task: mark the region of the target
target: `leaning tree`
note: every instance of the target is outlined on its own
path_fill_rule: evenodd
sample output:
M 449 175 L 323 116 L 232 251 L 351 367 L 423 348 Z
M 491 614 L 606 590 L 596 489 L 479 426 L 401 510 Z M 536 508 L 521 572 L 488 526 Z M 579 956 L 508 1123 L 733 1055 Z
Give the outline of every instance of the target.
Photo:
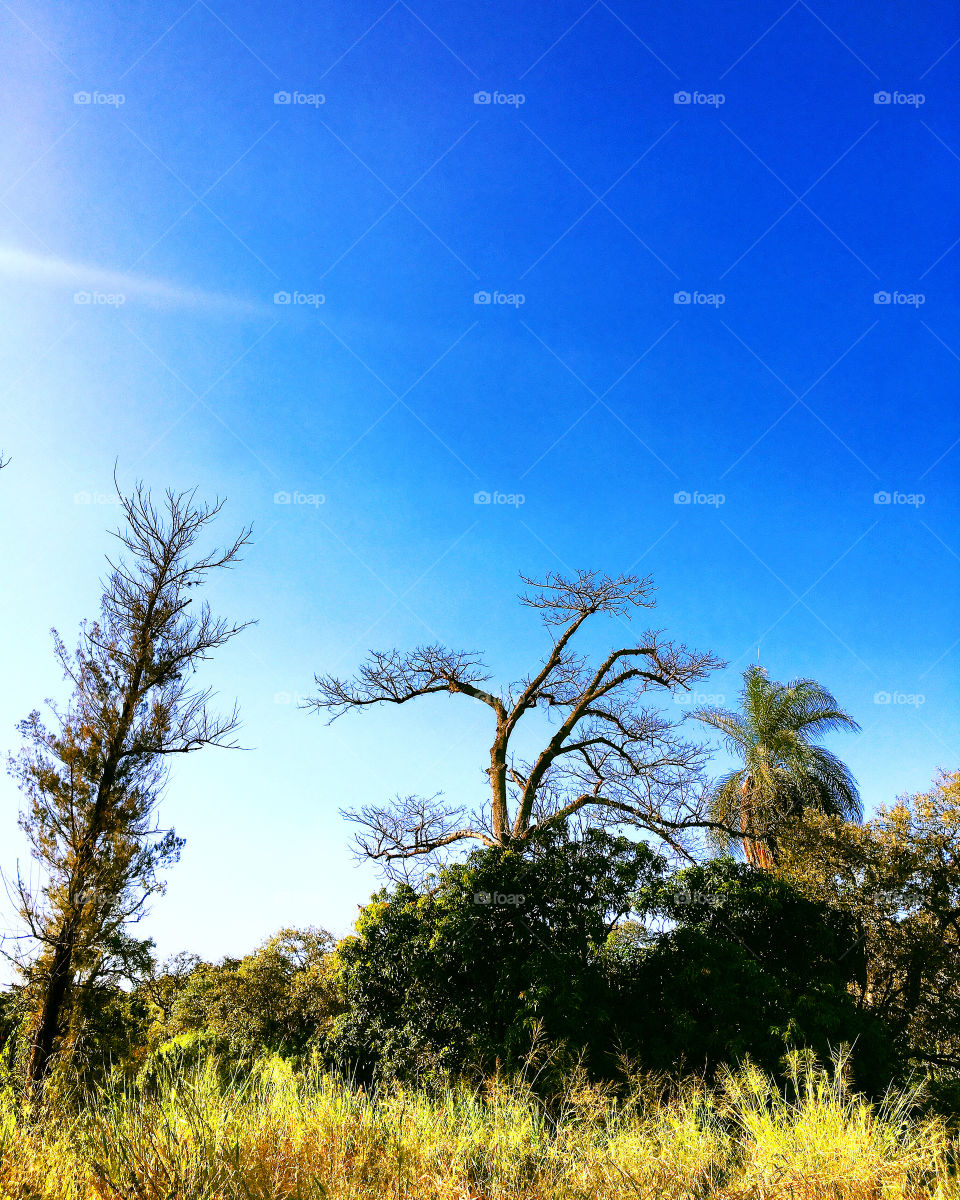
M 125 523 L 116 534 L 120 549 L 104 585 L 99 618 L 82 626 L 77 649 L 71 654 L 54 630 L 56 655 L 72 690 L 67 706 L 53 709 L 53 729 L 47 728 L 36 710 L 20 726 L 25 745 L 10 765 L 27 798 L 20 821 L 41 876 L 36 884 L 19 875 L 14 886 L 25 931 L 14 957 L 25 978 L 31 1009 L 30 1043 L 26 1069 L 26 1094 L 39 1101 L 56 1057 L 69 1049 L 74 1034 L 71 1015 L 87 989 L 139 945 L 125 931 L 143 912 L 148 897 L 164 889 L 157 872 L 177 859 L 182 840 L 156 826 L 156 813 L 170 759 L 209 746 L 233 746 L 238 711 L 222 716 L 210 711 L 210 690 L 193 686 L 199 665 L 246 627 L 215 616 L 195 592 L 215 571 L 235 565 L 250 537 L 247 528 L 223 548 L 200 552 L 196 544 L 223 507 L 196 502 L 194 494 L 168 491 L 159 507 L 142 485 L 120 500 Z
M 378 704 L 401 704 L 438 693 L 463 695 L 490 708 L 492 719 L 488 799 L 472 814 L 438 796 L 398 796 L 387 805 L 371 805 L 342 814 L 361 828 L 356 840 L 361 854 L 378 861 L 388 876 L 420 876 L 447 846 L 469 841 L 522 849 L 539 833 L 575 820 L 583 827 L 631 827 L 655 837 L 668 849 L 689 859 L 690 832 L 710 827 L 701 776 L 706 755 L 702 746 L 686 739 L 655 703 L 687 690 L 722 663 L 710 655 L 664 639 L 661 631 L 649 630 L 635 642 L 612 649 L 595 666 L 572 648 L 575 636 L 588 619 L 602 614 L 625 623 L 637 609 L 654 608 L 652 580 L 628 575 L 613 577 L 582 571 L 571 578 L 550 574 L 540 581 L 521 576 L 528 589 L 519 600 L 539 612 L 553 644 L 534 672 L 498 691 L 486 686 L 491 677 L 476 654 L 431 644 L 408 651 L 372 652 L 352 679 L 316 675 L 318 694 L 304 706 L 337 717 Z M 539 753 L 527 759 L 515 750 L 523 717 L 537 710 L 547 715 L 551 733 Z

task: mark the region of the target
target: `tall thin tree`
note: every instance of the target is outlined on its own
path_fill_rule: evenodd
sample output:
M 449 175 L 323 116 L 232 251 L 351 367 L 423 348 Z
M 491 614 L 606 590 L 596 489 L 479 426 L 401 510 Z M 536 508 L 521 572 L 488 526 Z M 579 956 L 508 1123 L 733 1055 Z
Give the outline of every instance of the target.
M 141 484 L 129 496 L 119 495 L 126 526 L 116 532 L 121 548 L 104 585 L 99 619 L 82 625 L 77 649 L 71 654 L 54 630 L 56 655 L 73 690 L 65 710 L 52 705 L 53 728 L 48 730 L 35 710 L 20 726 L 25 745 L 10 766 L 27 798 L 20 821 L 39 869 L 40 883 L 33 885 L 18 872 L 16 889 L 26 932 L 18 956 L 33 1012 L 26 1072 L 26 1094 L 39 1100 L 57 1054 L 70 1048 L 71 1005 L 85 982 L 96 978 L 111 955 L 122 954 L 126 927 L 143 913 L 148 896 L 164 890 L 156 872 L 177 859 L 181 843 L 173 831 L 157 829 L 156 812 L 171 755 L 190 753 L 204 746 L 235 746 L 238 712 L 219 717 L 209 711 L 210 690 L 193 687 L 193 676 L 200 663 L 247 626 L 213 617 L 207 602 L 195 603 L 192 593 L 216 570 L 234 565 L 251 535 L 246 528 L 226 547 L 201 554 L 195 546 L 223 505 L 197 503 L 194 492 L 167 492 L 159 507 Z

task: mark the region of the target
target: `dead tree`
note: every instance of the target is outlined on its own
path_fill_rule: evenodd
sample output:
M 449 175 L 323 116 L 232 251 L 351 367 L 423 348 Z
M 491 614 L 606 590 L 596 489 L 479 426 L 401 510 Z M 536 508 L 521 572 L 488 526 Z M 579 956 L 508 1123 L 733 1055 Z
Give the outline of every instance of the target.
M 688 835 L 715 824 L 705 815 L 704 748 L 681 737 L 678 726 L 651 703 L 686 689 L 723 664 L 710 655 L 664 639 L 661 631 L 649 630 L 635 643 L 613 649 L 595 667 L 573 649 L 574 637 L 587 620 L 602 613 L 625 623 L 637 609 L 654 607 L 652 580 L 628 575 L 613 578 L 583 571 L 570 579 L 552 573 L 540 581 L 521 576 L 528 588 L 520 602 L 540 612 L 553 646 L 536 671 L 500 692 L 486 688 L 490 677 L 476 653 L 451 650 L 439 645 L 371 653 L 352 680 L 317 675 L 318 695 L 303 706 L 330 714 L 330 720 L 380 703 L 405 704 L 420 697 L 442 693 L 464 695 L 489 707 L 494 719 L 488 768 L 490 795 L 482 809 L 470 815 L 439 797 L 399 796 L 387 806 L 369 806 L 342 814 L 362 828 L 356 839 L 361 854 L 380 863 L 388 875 L 411 877 L 410 864 L 432 864 L 443 849 L 462 842 L 523 848 L 540 832 L 571 822 L 605 828 L 631 827 L 654 836 L 667 848 L 688 859 Z M 540 752 L 529 762 L 515 755 L 512 746 L 523 716 L 539 708 L 556 727 Z

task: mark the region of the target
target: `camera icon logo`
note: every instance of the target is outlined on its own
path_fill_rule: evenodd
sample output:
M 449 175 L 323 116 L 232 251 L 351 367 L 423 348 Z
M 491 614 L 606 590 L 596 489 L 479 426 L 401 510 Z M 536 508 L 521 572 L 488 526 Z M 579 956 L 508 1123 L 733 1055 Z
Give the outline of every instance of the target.
M 479 491 L 474 494 L 473 500 L 475 504 L 482 505 L 487 505 L 491 503 L 491 493 L 487 491 Z
M 891 694 L 885 691 L 876 692 L 873 699 L 875 704 L 890 704 L 892 699 Z
M 884 291 L 875 292 L 874 294 L 873 300 L 875 305 L 887 305 L 891 303 L 891 293 Z
M 674 494 L 674 503 L 680 505 L 689 505 L 691 502 L 691 494 L 687 491 L 679 491 Z
M 473 302 L 477 305 L 490 305 L 492 297 L 490 292 L 485 291 L 479 291 L 474 293 Z
M 291 295 L 289 292 L 282 291 L 274 293 L 273 300 L 275 304 L 282 305 L 286 305 L 291 303 Z
M 290 105 L 292 98 L 290 92 L 283 91 L 279 91 L 275 93 L 274 92 L 273 101 L 275 105 Z
M 678 305 L 687 305 L 691 303 L 691 293 L 684 291 L 679 291 L 674 293 L 673 302 Z
M 879 491 L 874 494 L 874 503 L 878 505 L 887 505 L 891 504 L 892 497 L 890 492 L 884 491 Z
M 74 303 L 79 304 L 90 304 L 92 299 L 91 293 L 86 291 L 81 291 L 74 294 Z
M 677 105 L 690 105 L 692 98 L 691 93 L 687 91 L 678 91 L 674 93 L 673 101 Z
M 91 93 L 84 91 L 74 92 L 73 98 L 73 102 L 78 105 L 87 105 L 91 103 Z
M 874 105 L 887 105 L 891 103 L 891 93 L 887 91 L 879 91 L 874 93 Z
M 274 494 L 273 501 L 276 504 L 291 504 L 291 496 L 289 492 L 283 491 L 279 491 Z
M 486 91 L 479 91 L 475 93 L 474 92 L 473 101 L 475 105 L 487 105 L 491 103 L 491 93 Z
M 484 892 L 479 892 L 474 894 L 474 903 L 478 905 L 490 905 L 492 897 L 490 893 Z

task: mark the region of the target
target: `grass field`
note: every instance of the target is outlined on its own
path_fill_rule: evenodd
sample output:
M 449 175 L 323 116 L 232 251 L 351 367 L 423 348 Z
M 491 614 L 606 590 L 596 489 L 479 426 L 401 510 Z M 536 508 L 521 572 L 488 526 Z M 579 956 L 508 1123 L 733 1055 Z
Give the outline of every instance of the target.
M 154 1086 L 103 1088 L 79 1114 L 32 1124 L 20 1119 L 10 1095 L 0 1105 L 0 1195 L 6 1200 L 71 1200 L 91 1197 L 145 1200 L 383 1200 L 573 1200 L 577 1198 L 811 1198 L 960 1197 L 960 1184 L 949 1168 L 956 1145 L 939 1119 L 911 1117 L 913 1096 L 901 1094 L 871 1108 L 844 1088 L 842 1067 L 825 1071 L 797 1060 L 785 1091 L 757 1070 L 743 1069 L 710 1090 L 691 1081 L 669 1091 L 646 1085 L 618 1104 L 582 1082 L 574 1085 L 550 1118 L 523 1084 L 492 1082 L 480 1090 L 450 1090 L 436 1097 L 401 1090 L 375 1098 L 319 1072 L 298 1077 L 282 1060 L 263 1060 L 249 1074 L 223 1084 L 213 1063 Z

